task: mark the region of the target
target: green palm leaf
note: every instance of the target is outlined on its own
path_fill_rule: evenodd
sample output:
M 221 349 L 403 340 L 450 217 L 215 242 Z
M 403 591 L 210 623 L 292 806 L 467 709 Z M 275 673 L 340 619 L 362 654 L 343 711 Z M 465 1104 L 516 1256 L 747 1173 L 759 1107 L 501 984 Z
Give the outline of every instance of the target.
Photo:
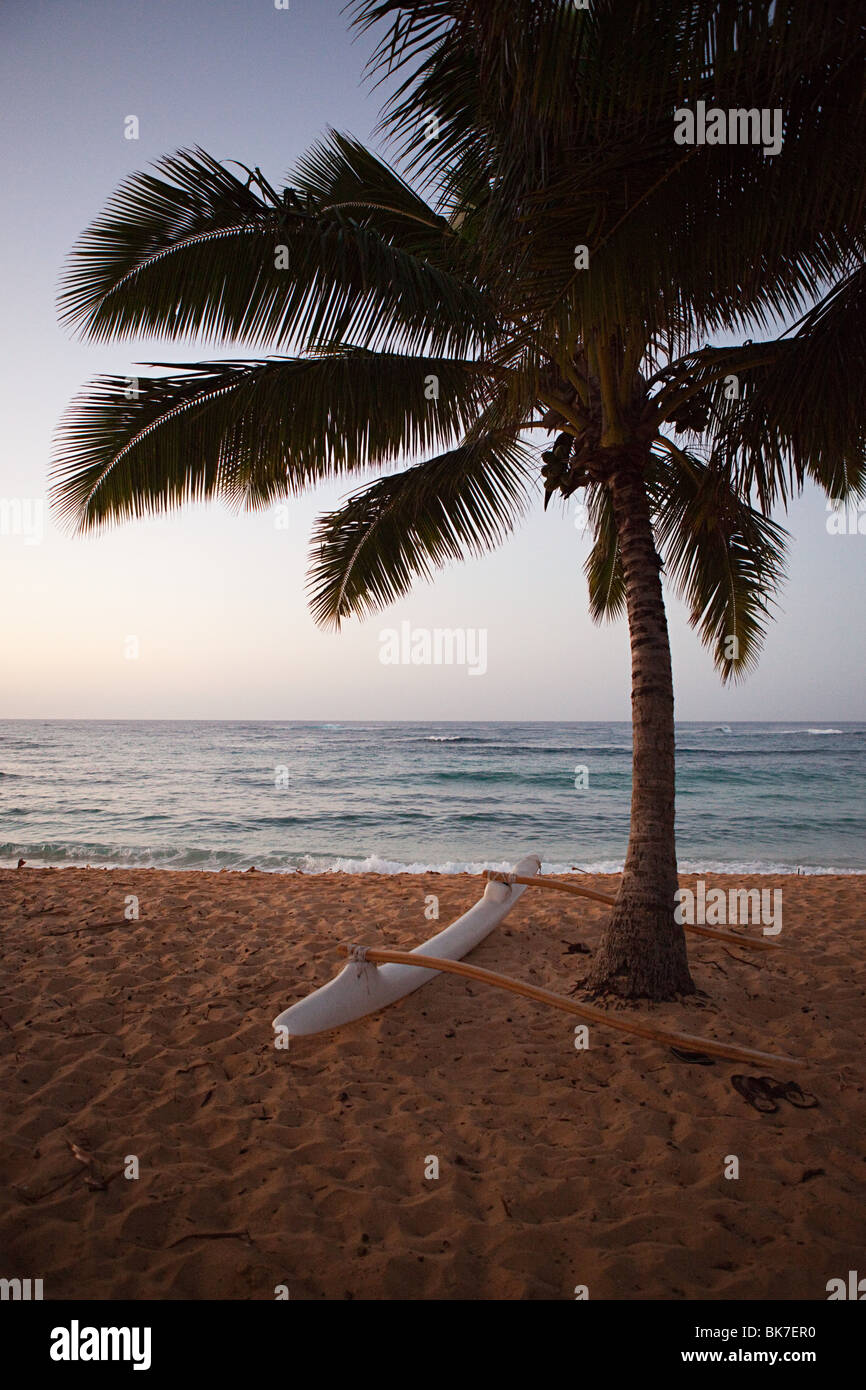
M 436 211 L 391 167 L 353 137 L 331 130 L 326 139 L 315 142 L 292 170 L 292 185 L 300 197 L 322 212 L 347 212 L 362 225 L 374 229 L 391 244 L 440 266 L 451 265 L 460 242 L 446 218 Z
M 624 613 L 626 604 L 625 579 L 620 557 L 612 500 L 609 492 L 602 488 L 593 488 L 588 499 L 588 509 L 595 541 L 584 566 L 588 583 L 591 620 L 597 623 L 618 618 Z
M 490 436 L 442 454 L 422 464 L 381 479 L 348 500 L 342 508 L 319 519 L 312 541 L 309 585 L 311 610 L 317 622 L 338 628 L 345 617 L 370 615 L 409 591 L 416 577 L 429 578 L 434 569 L 497 545 L 510 530 L 526 504 L 526 452 L 515 440 Z
M 82 530 L 218 495 L 237 505 L 262 506 L 327 477 L 394 462 L 400 455 L 443 447 L 459 438 L 478 412 L 486 387 L 476 363 L 431 357 L 418 358 L 347 348 L 312 358 L 190 364 L 181 373 L 157 378 L 99 378 L 71 405 L 60 427 L 52 496 L 63 519 Z M 439 398 L 429 396 L 435 380 Z
M 133 334 L 161 335 L 171 339 L 198 335 L 217 340 L 257 341 L 268 345 L 344 341 L 462 354 L 496 332 L 489 304 L 475 286 L 399 244 L 397 233 L 408 218 L 392 212 L 386 235 L 370 220 L 352 218 L 349 209 L 317 207 L 308 188 L 302 196 L 292 189 L 262 197 L 200 149 L 183 151 L 156 164 L 160 176 L 138 172 L 120 187 L 74 249 L 59 297 L 61 319 L 95 341 Z M 428 225 L 425 248 L 449 235 L 446 223 Z M 362 147 L 353 145 L 356 163 Z
M 712 648 L 715 666 L 724 681 L 741 678 L 756 662 L 771 614 L 773 598 L 785 575 L 784 553 L 788 537 L 783 528 L 759 512 L 734 490 L 728 478 L 694 454 L 665 441 L 666 454 L 649 486 L 658 546 L 665 560 L 665 571 L 689 609 L 689 618 L 705 645 Z
M 479 183 L 482 169 L 490 188 L 484 219 L 485 273 L 499 274 L 503 294 L 519 273 L 523 299 L 538 330 L 546 320 L 553 337 L 595 325 L 603 332 L 639 321 L 651 332 L 677 324 L 691 336 L 702 337 L 736 323 L 802 313 L 810 304 L 815 283 L 836 275 L 850 253 L 862 254 L 864 191 L 860 153 L 866 141 L 866 105 L 862 102 L 863 17 L 852 0 L 835 0 L 828 9 L 794 5 L 720 6 L 716 0 L 648 0 L 627 5 L 597 0 L 586 11 L 559 0 L 409 0 L 361 0 L 354 21 L 363 28 L 391 20 L 374 58 L 374 69 L 410 72 L 387 108 L 385 122 L 412 165 L 446 186 Z M 777 107 L 783 91 L 786 134 L 781 153 L 772 158 L 737 145 L 680 147 L 672 139 L 673 109 L 724 96 L 724 107 Z M 447 115 L 442 140 L 427 142 L 419 115 L 426 110 Z M 589 245 L 593 273 L 574 273 L 574 245 Z
M 838 282 L 802 319 L 794 332 L 772 340 L 722 348 L 707 348 L 684 357 L 658 374 L 661 384 L 647 416 L 659 425 L 677 418 L 683 403 L 697 397 L 704 405 L 716 466 L 728 472 L 736 489 L 744 495 L 756 492 L 765 513 L 778 501 L 785 503 L 809 477 L 833 497 L 862 494 L 866 487 L 866 424 L 860 404 L 860 389 L 866 367 L 866 273 L 861 266 Z
M 866 493 L 866 427 L 861 400 L 866 363 L 866 271 L 860 267 L 831 290 L 804 318 L 795 335 L 778 340 L 767 362 L 742 376 L 740 402 L 732 402 L 714 448 L 721 465 L 729 469 L 741 490 L 757 489 L 765 507 L 801 486 L 809 476 L 833 498 Z

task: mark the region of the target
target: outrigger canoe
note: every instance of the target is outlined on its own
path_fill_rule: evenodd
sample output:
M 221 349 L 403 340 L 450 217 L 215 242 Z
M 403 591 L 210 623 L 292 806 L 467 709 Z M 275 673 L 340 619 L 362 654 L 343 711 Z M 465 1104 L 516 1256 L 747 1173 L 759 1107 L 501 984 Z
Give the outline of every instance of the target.
M 351 960 L 333 980 L 279 1014 L 272 1024 L 275 1030 L 285 1029 L 290 1036 L 311 1035 L 342 1026 L 379 1010 L 414 992 L 439 974 L 436 969 L 422 970 L 414 966 L 398 964 L 376 965 L 370 962 Z M 501 923 L 526 890 L 526 885 L 488 881 L 482 899 L 448 927 L 413 950 L 411 956 L 428 956 L 455 961 L 469 953 Z M 517 862 L 514 873 L 531 878 L 540 873 L 540 858 L 530 855 Z
M 550 888 L 610 903 L 614 900 L 593 890 L 540 877 L 540 859 L 533 855 L 521 859 L 510 873 L 490 873 L 482 899 L 447 928 L 410 952 L 355 946 L 345 947 L 350 961 L 336 978 L 276 1016 L 272 1029 L 293 1036 L 314 1035 L 351 1023 L 406 997 L 442 973 L 454 973 L 540 1002 L 592 1023 L 673 1047 L 696 1049 L 709 1056 L 755 1064 L 784 1063 L 803 1065 L 802 1059 L 768 1053 L 721 1040 L 709 1039 L 659 1027 L 653 1022 L 616 1016 L 571 998 L 462 962 L 462 957 L 474 949 L 504 919 L 528 887 Z M 757 941 L 702 926 L 699 934 L 755 949 L 765 949 L 776 944 Z M 429 969 L 419 966 L 426 957 L 432 962 Z

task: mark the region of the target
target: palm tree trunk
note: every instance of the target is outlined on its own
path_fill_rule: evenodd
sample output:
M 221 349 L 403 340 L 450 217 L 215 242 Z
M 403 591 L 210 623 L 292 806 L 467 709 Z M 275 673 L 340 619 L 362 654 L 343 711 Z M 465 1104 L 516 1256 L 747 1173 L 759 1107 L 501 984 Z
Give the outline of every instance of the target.
M 675 893 L 678 885 L 675 837 L 675 762 L 674 701 L 670 649 L 660 575 L 661 562 L 656 551 L 643 473 L 643 459 L 622 449 L 608 478 L 624 574 L 632 663 L 633 770 L 630 836 L 625 866 L 617 898 L 587 981 L 595 989 L 612 989 L 621 995 L 659 1000 L 696 990 L 689 971 L 683 928 L 674 921 Z

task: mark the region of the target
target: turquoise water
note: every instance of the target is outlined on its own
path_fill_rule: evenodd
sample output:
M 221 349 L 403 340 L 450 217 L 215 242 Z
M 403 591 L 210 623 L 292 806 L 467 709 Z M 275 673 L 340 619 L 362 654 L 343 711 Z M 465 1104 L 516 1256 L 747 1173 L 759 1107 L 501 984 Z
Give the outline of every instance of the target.
M 624 723 L 322 723 L 120 721 L 4 721 L 0 723 L 0 863 L 150 866 L 180 869 L 249 868 L 398 872 L 405 869 L 479 870 L 506 865 L 526 851 L 539 851 L 548 870 L 614 871 L 621 868 L 628 836 L 630 781 L 630 726 Z M 866 724 L 678 724 L 678 852 L 682 869 L 754 871 L 866 871 Z

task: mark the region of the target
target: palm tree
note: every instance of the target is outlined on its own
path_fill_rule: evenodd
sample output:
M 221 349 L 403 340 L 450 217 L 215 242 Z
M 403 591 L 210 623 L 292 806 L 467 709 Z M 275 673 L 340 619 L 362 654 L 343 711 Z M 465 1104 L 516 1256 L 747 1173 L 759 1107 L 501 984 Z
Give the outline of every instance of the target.
M 362 27 L 385 25 L 372 65 L 397 88 L 382 117 L 404 175 L 350 137 L 332 132 L 310 150 L 278 192 L 256 168 L 239 176 L 196 147 L 129 179 L 78 242 L 61 292 L 61 317 L 94 341 L 143 333 L 249 342 L 296 355 L 192 363 L 148 379 L 98 378 L 72 405 L 62 425 L 53 494 L 63 517 L 80 530 L 215 496 L 245 507 L 266 507 L 321 480 L 375 467 L 385 474 L 318 521 L 310 556 L 311 611 L 322 625 L 377 611 L 438 567 L 501 542 L 531 500 L 538 463 L 525 433 L 541 428 L 556 435 L 544 458 L 544 502 L 583 490 L 594 537 L 586 567 L 591 613 L 598 620 L 627 614 L 632 652 L 633 780 L 630 839 L 620 889 L 589 977 L 595 987 L 659 999 L 693 991 L 682 929 L 675 922 L 674 695 L 661 575 L 682 597 L 724 680 L 739 678 L 755 662 L 784 567 L 784 532 L 770 515 L 810 478 L 836 498 L 864 487 L 864 432 L 855 390 L 864 368 L 863 25 L 848 2 L 820 7 L 675 0 L 596 1 L 586 10 L 555 0 L 360 0 L 354 21 Z M 675 111 L 718 99 L 720 107 L 783 109 L 786 140 L 777 156 L 743 144 L 679 145 L 674 139 Z M 709 345 L 759 331 L 763 339 Z

